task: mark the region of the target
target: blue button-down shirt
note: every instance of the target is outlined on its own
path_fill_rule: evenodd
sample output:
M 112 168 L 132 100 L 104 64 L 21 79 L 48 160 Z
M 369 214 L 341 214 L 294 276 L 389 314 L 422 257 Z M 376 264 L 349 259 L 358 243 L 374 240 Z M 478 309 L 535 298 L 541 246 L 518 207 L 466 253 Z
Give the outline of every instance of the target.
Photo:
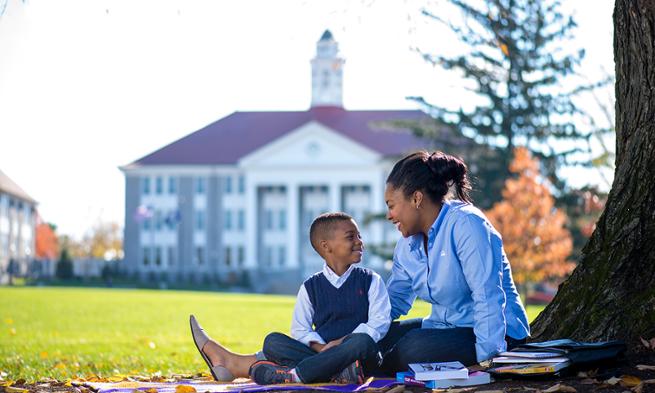
M 431 304 L 431 314 L 423 320 L 422 328 L 432 328 L 472 327 L 476 337 L 476 353 L 478 361 L 483 361 L 506 349 L 505 335 L 518 339 L 529 337 L 529 326 L 526 313 L 512 280 L 511 269 L 503 248 L 501 236 L 492 226 L 480 210 L 471 205 L 455 200 L 445 202 L 436 220 L 429 230 L 427 242 L 428 251 L 426 255 L 422 233 L 400 239 L 395 247 L 392 273 L 387 285 L 392 308 L 392 320 L 406 314 L 417 297 Z

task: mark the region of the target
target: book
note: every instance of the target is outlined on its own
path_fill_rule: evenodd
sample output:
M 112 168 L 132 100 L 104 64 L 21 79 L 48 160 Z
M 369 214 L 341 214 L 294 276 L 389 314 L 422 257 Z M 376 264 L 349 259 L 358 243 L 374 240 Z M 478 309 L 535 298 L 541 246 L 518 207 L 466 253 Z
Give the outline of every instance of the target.
M 504 375 L 513 374 L 525 375 L 538 374 L 548 374 L 555 373 L 569 366 L 571 362 L 567 360 L 556 363 L 538 363 L 516 364 L 512 364 L 501 366 L 493 367 L 487 370 L 488 372 L 496 374 L 506 374 Z
M 482 371 L 469 372 L 468 378 L 448 379 L 423 381 L 415 379 L 414 374 L 410 371 L 406 372 L 398 372 L 396 375 L 396 381 L 402 383 L 408 386 L 419 386 L 431 389 L 443 389 L 456 386 L 471 386 L 491 383 L 493 380 L 490 374 Z
M 499 353 L 499 356 L 508 357 L 517 357 L 535 359 L 551 358 L 556 357 L 561 357 L 562 355 L 561 353 L 553 352 L 541 352 L 535 351 L 531 352 L 523 351 L 507 351 Z
M 493 364 L 501 363 L 505 364 L 524 363 L 557 363 L 562 362 L 570 360 L 565 357 L 536 358 L 528 358 L 509 356 L 498 356 L 491 359 Z
M 410 369 L 414 372 L 414 378 L 418 380 L 424 381 L 446 379 L 464 379 L 468 378 L 468 369 L 461 363 L 457 361 L 452 362 L 443 362 L 431 363 L 427 362 L 421 363 L 415 363 L 409 364 Z

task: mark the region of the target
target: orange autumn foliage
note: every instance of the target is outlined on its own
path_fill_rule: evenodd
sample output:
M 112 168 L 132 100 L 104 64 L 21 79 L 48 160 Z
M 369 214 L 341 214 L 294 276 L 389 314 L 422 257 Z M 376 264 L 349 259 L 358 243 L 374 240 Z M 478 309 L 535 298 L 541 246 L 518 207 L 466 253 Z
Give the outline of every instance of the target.
M 489 219 L 503 237 L 503 244 L 512 267 L 514 281 L 519 285 L 524 285 L 529 282 L 536 282 L 552 278 L 564 277 L 574 269 L 575 264 L 567 260 L 572 250 L 572 238 L 570 232 L 564 227 L 567 217 L 562 211 L 554 207 L 554 198 L 540 177 L 538 160 L 532 157 L 526 148 L 516 148 L 514 159 L 510 166 L 510 171 L 519 177 L 507 179 L 503 193 L 503 200 L 492 207 L 486 214 Z
M 59 246 L 57 237 L 54 231 L 50 225 L 46 223 L 39 223 L 36 228 L 36 235 L 35 239 L 36 247 L 36 258 L 40 260 L 56 260 L 59 253 Z

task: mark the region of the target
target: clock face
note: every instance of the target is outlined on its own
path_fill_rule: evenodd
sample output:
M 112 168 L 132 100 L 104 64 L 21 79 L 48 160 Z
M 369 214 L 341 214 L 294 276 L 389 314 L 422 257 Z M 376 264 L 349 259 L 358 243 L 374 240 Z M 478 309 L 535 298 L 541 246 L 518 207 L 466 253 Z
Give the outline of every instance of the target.
M 320 147 L 319 143 L 315 141 L 310 141 L 306 146 L 305 150 L 308 156 L 312 156 L 310 157 L 316 156 L 320 154 Z

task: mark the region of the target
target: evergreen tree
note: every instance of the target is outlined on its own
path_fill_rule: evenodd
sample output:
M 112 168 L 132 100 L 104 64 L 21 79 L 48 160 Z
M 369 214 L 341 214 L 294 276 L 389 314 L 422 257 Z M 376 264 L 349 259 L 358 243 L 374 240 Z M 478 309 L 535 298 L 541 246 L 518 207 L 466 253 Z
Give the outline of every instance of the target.
M 548 177 L 556 188 L 563 189 L 565 184 L 556 177 L 556 170 L 560 165 L 577 163 L 575 153 L 588 152 L 587 140 L 592 133 L 576 128 L 575 117 L 581 114 L 572 100 L 572 95 L 593 88 L 572 80 L 575 69 L 584 57 L 584 50 L 571 50 L 570 40 L 575 23 L 572 17 L 561 14 L 559 0 L 487 0 L 472 2 L 464 0 L 447 0 L 463 14 L 463 22 L 445 21 L 435 13 L 424 9 L 423 14 L 447 25 L 464 48 L 463 53 L 453 55 L 422 53 L 424 58 L 435 65 L 464 77 L 462 88 L 472 91 L 478 104 L 471 109 L 455 108 L 430 104 L 420 96 L 412 98 L 423 104 L 441 127 L 473 138 L 496 148 L 498 153 L 477 159 L 476 152 L 462 153 L 471 164 L 478 167 L 477 177 L 486 180 L 482 192 L 498 200 L 515 146 L 525 146 L 542 161 Z M 567 89 L 561 87 L 568 82 L 573 86 Z M 478 201 L 484 208 L 488 202 Z M 430 136 L 431 131 L 418 133 Z
M 67 248 L 62 248 L 60 259 L 57 263 L 56 268 L 56 275 L 58 279 L 64 280 L 68 280 L 73 278 L 73 264 Z

